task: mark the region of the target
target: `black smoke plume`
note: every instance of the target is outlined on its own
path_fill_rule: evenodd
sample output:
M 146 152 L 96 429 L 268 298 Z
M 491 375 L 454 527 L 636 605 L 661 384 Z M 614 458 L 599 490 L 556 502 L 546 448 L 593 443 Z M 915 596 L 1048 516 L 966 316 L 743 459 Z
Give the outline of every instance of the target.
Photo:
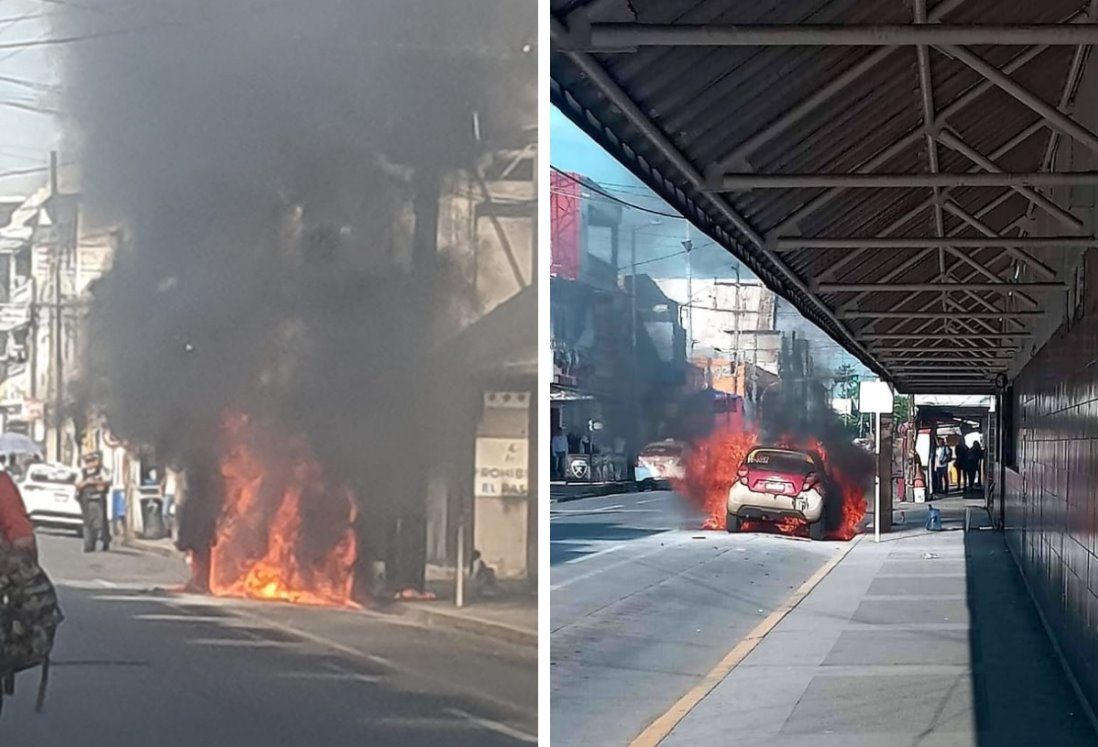
M 107 415 L 112 429 L 128 440 L 154 446 L 159 458 L 187 470 L 190 496 L 183 518 L 181 545 L 199 546 L 209 538 L 218 503 L 216 442 L 221 415 L 234 407 L 306 435 L 326 467 L 354 485 L 374 545 L 390 534 L 394 516 L 416 501 L 424 464 L 432 457 L 432 400 L 441 383 L 461 376 L 431 355 L 440 319 L 462 305 L 468 278 L 439 261 L 430 204 L 447 172 L 470 167 L 486 149 L 509 146 L 536 114 L 536 4 L 531 0 L 231 0 L 85 0 L 51 6 L 56 35 L 81 40 L 68 44 L 65 71 L 68 146 L 79 154 L 85 225 L 121 226 L 127 239 L 111 273 L 94 289 L 87 374 L 78 392 Z

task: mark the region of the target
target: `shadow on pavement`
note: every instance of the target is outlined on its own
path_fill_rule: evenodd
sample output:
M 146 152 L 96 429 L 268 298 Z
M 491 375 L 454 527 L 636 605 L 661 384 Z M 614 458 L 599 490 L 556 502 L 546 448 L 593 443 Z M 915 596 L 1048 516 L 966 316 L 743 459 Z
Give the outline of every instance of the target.
M 966 587 L 967 604 L 971 620 L 969 642 L 973 667 L 973 697 L 978 744 L 990 747 L 1033 744 L 1038 735 L 1040 743 L 1055 745 L 1096 745 L 1098 738 L 1065 674 L 1001 533 L 990 531 L 972 531 L 965 534 Z

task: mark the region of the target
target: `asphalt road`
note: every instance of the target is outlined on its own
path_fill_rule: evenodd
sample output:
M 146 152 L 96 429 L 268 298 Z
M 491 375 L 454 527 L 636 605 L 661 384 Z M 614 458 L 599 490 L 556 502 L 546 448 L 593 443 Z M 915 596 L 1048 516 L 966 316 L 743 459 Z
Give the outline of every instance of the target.
M 696 684 L 745 636 L 839 550 L 842 543 L 820 542 L 763 534 L 736 534 L 698 530 L 703 518 L 687 508 L 682 498 L 669 491 L 615 495 L 554 504 L 551 510 L 551 734 L 554 747 L 612 747 L 627 744 Z
M 109 553 L 82 554 L 79 539 L 45 534 L 40 539 L 44 564 L 58 586 L 66 619 L 59 632 L 45 712 L 32 711 L 38 672 L 22 674 L 15 699 L 6 699 L 0 721 L 0 743 L 7 747 L 123 747 L 128 745 L 270 747 L 317 745 L 516 745 L 537 742 L 536 661 L 532 652 L 461 633 L 422 628 L 390 615 L 207 598 L 170 591 L 187 577 L 181 561 L 120 548 Z

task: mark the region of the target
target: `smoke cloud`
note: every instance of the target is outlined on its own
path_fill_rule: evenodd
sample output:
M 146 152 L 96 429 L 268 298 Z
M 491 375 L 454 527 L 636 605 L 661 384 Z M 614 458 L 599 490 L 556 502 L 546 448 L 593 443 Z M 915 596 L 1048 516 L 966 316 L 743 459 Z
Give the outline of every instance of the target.
M 358 0 L 85 2 L 53 6 L 55 34 L 86 39 L 68 46 L 65 70 L 68 145 L 81 157 L 84 223 L 123 226 L 127 238 L 113 270 L 94 290 L 87 372 L 78 394 L 107 413 L 111 427 L 125 439 L 153 445 L 161 459 L 187 469 L 190 495 L 181 543 L 199 543 L 209 534 L 217 507 L 217 436 L 223 412 L 237 408 L 306 435 L 325 466 L 355 487 L 363 520 L 384 529 L 431 456 L 432 402 L 440 383 L 462 376 L 431 355 L 439 322 L 467 304 L 463 268 L 439 262 L 429 212 L 440 178 L 451 170 L 469 168 L 485 150 L 510 145 L 536 116 L 536 4 L 531 0 Z

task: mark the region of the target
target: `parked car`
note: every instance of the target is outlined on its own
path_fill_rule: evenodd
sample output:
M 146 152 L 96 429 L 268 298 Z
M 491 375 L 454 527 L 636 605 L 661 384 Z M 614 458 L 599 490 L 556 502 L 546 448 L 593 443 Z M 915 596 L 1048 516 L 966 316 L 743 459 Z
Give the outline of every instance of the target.
M 36 463 L 29 466 L 24 477 L 18 483 L 27 511 L 33 523 L 37 526 L 67 528 L 82 531 L 83 520 L 80 506 L 77 500 L 76 484 L 79 478 L 79 471 L 64 465 L 44 463 Z
M 684 478 L 685 468 L 683 462 L 686 445 L 671 438 L 645 446 L 637 457 L 635 469 L 635 479 L 641 490 L 668 489 L 671 480 Z
M 759 447 L 749 452 L 737 472 L 737 478 L 729 491 L 727 506 L 727 531 L 738 532 L 743 520 L 777 522 L 791 518 L 806 522 L 811 539 L 822 540 L 825 535 L 826 504 L 839 498 L 838 491 L 826 473 L 821 459 L 815 453 L 772 447 Z

